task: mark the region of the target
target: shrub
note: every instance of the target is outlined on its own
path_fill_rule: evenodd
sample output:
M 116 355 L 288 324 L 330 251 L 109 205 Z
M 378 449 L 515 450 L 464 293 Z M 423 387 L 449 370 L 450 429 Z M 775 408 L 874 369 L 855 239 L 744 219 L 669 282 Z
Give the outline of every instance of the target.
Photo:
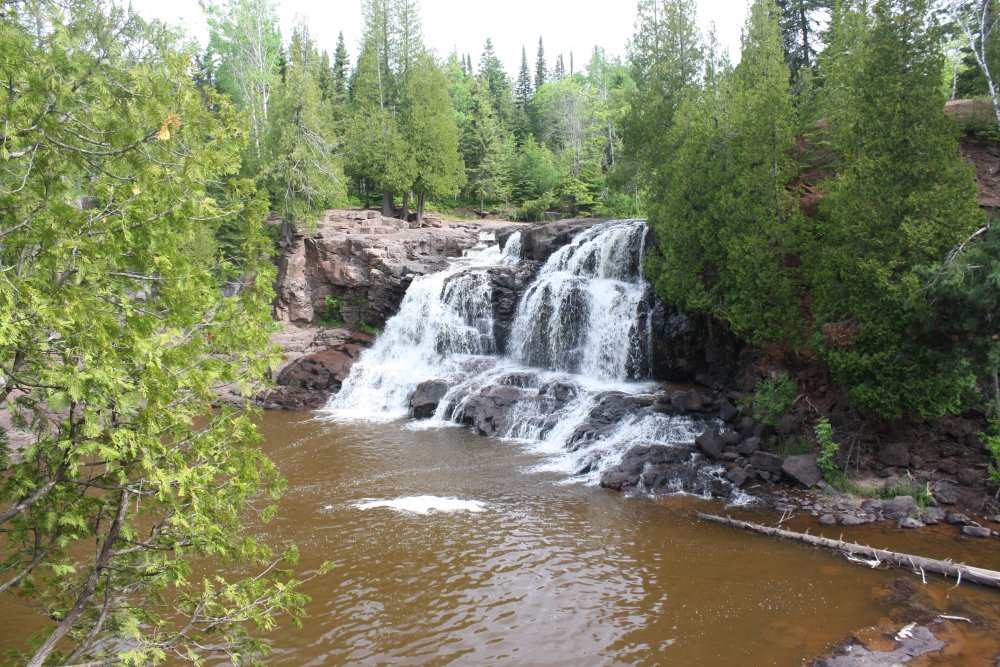
M 325 297 L 324 306 L 317 319 L 318 323 L 325 327 L 338 327 L 343 324 L 341 311 L 343 304 L 343 297 L 334 297 L 329 295 Z
M 774 378 L 763 380 L 756 385 L 751 400 L 754 418 L 759 422 L 774 429 L 779 427 L 782 419 L 791 412 L 794 405 L 796 386 L 795 381 L 783 372 Z
M 820 447 L 820 452 L 817 458 L 817 465 L 821 469 L 824 478 L 828 483 L 839 487 L 843 485 L 843 473 L 837 468 L 835 457 L 839 450 L 839 445 L 832 438 L 833 432 L 831 424 L 826 417 L 821 417 L 814 428 L 815 437 Z
M 981 433 L 979 434 L 992 456 L 993 461 L 989 468 L 989 476 L 995 483 L 1000 484 L 1000 421 L 995 419 L 991 421 L 990 434 Z

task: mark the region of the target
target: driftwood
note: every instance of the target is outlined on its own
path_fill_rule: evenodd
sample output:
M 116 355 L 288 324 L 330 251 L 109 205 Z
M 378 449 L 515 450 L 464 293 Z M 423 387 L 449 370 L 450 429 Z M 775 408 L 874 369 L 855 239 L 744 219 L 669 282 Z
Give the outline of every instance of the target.
M 944 561 L 868 547 L 836 540 L 714 515 L 699 513 L 699 518 L 767 535 L 784 538 L 843 552 L 853 562 L 860 562 L 874 566 L 882 563 L 909 569 L 921 575 L 930 572 L 953 578 L 959 583 L 964 580 L 986 586 L 1000 587 L 1000 572 Z

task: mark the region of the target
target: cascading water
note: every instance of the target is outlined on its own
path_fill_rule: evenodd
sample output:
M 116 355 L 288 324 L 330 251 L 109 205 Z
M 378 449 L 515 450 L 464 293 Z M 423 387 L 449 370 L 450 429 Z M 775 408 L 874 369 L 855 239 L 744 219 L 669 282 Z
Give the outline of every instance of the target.
M 649 375 L 649 288 L 642 276 L 640 262 L 645 234 L 644 221 L 624 221 L 608 227 L 595 227 L 581 234 L 570 244 L 557 251 L 547 262 L 521 302 L 512 328 L 511 357 L 526 365 L 567 371 L 602 380 L 640 379 Z
M 322 412 L 337 419 L 395 420 L 408 416 L 410 398 L 423 382 L 439 383 L 443 393 L 433 417 L 410 425 L 421 428 L 471 422 L 484 434 L 521 441 L 548 455 L 547 467 L 595 482 L 635 444 L 689 445 L 706 425 L 689 417 L 662 414 L 651 407 L 650 384 L 641 381 L 649 376 L 651 290 L 641 273 L 646 227 L 642 220 L 623 220 L 591 227 L 552 255 L 536 275 L 517 305 L 506 350 L 498 343 L 494 281 L 499 267 L 511 268 L 519 262 L 523 247 L 520 232 L 512 235 L 501 252 L 495 246 L 471 252 L 444 271 L 414 279 L 397 313 L 373 347 L 362 355 L 342 387 Z

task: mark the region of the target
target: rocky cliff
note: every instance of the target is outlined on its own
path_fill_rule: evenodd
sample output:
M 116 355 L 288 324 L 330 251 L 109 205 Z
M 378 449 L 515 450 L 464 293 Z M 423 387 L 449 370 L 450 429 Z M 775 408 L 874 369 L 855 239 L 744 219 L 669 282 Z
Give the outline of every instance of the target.
M 281 244 L 274 314 L 276 321 L 297 326 L 321 325 L 342 326 L 352 329 L 384 326 L 385 321 L 395 313 L 409 284 L 415 276 L 441 270 L 448 260 L 475 246 L 484 237 L 494 238 L 501 229 L 510 228 L 511 224 L 491 221 L 443 222 L 431 219 L 426 226 L 417 228 L 402 220 L 382 217 L 377 211 L 332 210 L 324 213 L 314 227 L 296 231 L 290 241 Z

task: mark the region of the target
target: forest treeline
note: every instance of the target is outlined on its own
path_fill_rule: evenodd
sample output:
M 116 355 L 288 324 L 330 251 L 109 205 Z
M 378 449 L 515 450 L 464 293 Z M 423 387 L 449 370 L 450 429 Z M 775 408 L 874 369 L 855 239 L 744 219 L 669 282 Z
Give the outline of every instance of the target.
M 418 4 L 413 0 L 364 0 L 364 31 L 358 53 L 351 59 L 341 33 L 333 55 L 318 50 L 306 24 L 296 24 L 287 43 L 281 42 L 275 6 L 263 0 L 243 0 L 207 8 L 211 33 L 207 50 L 199 56 L 200 83 L 228 94 L 248 114 L 251 143 L 242 169 L 260 180 L 279 214 L 294 222 L 305 222 L 318 210 L 344 200 L 348 193 L 364 204 L 379 203 L 388 216 L 400 206 L 421 216 L 427 198 L 444 205 L 463 203 L 482 211 L 490 205 L 525 219 L 539 219 L 548 211 L 624 215 L 638 212 L 635 172 L 614 169 L 622 151 L 621 127 L 634 86 L 627 66 L 596 48 L 582 70 L 559 54 L 550 69 L 541 36 L 531 63 L 525 49 L 516 78 L 507 74 L 488 39 L 475 65 L 471 54 L 450 53 L 442 60 L 422 41 Z

